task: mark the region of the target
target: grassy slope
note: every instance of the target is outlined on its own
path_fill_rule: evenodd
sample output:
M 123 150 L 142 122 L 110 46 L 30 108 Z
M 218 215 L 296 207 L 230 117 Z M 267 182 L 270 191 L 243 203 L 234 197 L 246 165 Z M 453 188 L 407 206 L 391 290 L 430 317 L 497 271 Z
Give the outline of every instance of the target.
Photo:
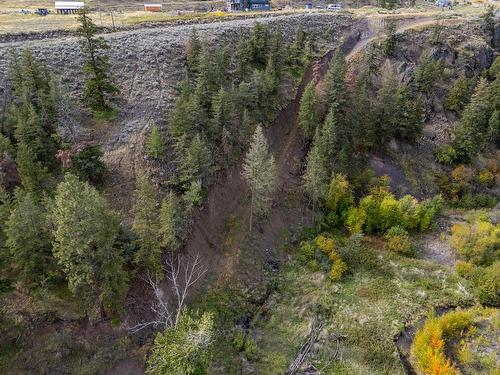
M 402 331 L 406 322 L 418 319 L 434 306 L 458 305 L 470 302 L 471 297 L 460 284 L 460 280 L 446 269 L 431 262 L 403 257 L 385 252 L 376 242 L 372 244 L 355 254 L 343 254 L 350 268 L 350 274 L 337 284 L 328 281 L 322 271 L 313 273 L 308 269 L 293 263 L 287 266 L 281 278 L 278 291 L 266 306 L 266 313 L 256 319 L 253 332 L 259 349 L 255 366 L 258 374 L 273 374 L 283 372 L 294 358 L 308 333 L 310 325 L 320 311 L 325 317 L 326 326 L 319 342 L 319 351 L 312 362 L 320 369 L 335 349 L 335 341 L 327 336 L 332 333 L 347 335 L 347 339 L 342 344 L 340 358 L 322 374 L 404 374 L 394 341 L 395 336 Z

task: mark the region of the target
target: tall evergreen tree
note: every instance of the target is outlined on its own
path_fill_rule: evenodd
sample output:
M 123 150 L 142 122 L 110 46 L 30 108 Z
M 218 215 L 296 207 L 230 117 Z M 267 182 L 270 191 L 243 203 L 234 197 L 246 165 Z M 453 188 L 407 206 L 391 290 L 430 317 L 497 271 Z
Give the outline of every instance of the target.
M 306 140 L 310 140 L 314 135 L 316 129 L 318 125 L 319 120 L 317 112 L 317 107 L 315 90 L 315 86 L 314 82 L 310 82 L 305 89 L 300 102 L 300 109 L 298 115 L 298 124 Z
M 56 190 L 54 205 L 50 213 L 50 217 L 54 227 L 53 236 L 53 255 L 67 278 L 70 291 L 81 301 L 90 316 L 117 313 L 121 307 L 122 300 L 127 290 L 127 276 L 123 268 L 124 260 L 120 250 L 114 246 L 119 230 L 119 221 L 117 217 L 110 209 L 104 198 L 92 187 L 87 182 L 82 182 L 74 175 L 66 174 L 64 181 L 59 184 Z
M 490 86 L 484 77 L 479 82 L 469 103 L 464 110 L 463 115 L 458 126 L 453 144 L 455 149 L 458 150 L 462 157 L 466 159 L 473 157 L 488 144 L 490 137 L 490 125 L 489 123 L 493 110 L 490 93 Z
M 7 136 L 13 140 L 17 148 L 23 148 L 21 154 L 16 157 L 24 163 L 21 167 L 25 176 L 29 174 L 27 169 L 28 157 L 32 164 L 37 164 L 42 169 L 50 169 L 55 168 L 55 153 L 57 146 L 55 134 L 58 120 L 58 96 L 56 86 L 50 73 L 46 67 L 38 62 L 29 50 L 25 50 L 21 59 L 17 54 L 13 54 L 10 62 L 9 73 L 12 84 L 12 100 L 6 112 L 6 126 L 3 130 Z
M 159 230 L 159 211 L 157 207 L 157 190 L 146 174 L 142 174 L 137 177 L 136 184 L 136 188 L 134 192 L 134 218 L 132 228 L 138 238 L 137 241 L 139 248 L 134 257 L 135 262 L 158 278 L 162 276 L 161 259 L 161 252 Z
M 160 212 L 159 221 L 159 232 L 162 246 L 171 251 L 177 251 L 182 243 L 183 216 L 183 212 L 181 204 L 178 198 L 173 191 L 170 191 L 165 199 L 163 200 Z
M 471 78 L 467 78 L 464 72 L 462 72 L 453 84 L 446 99 L 445 103 L 447 108 L 456 112 L 461 113 L 464 108 L 469 102 L 474 89 L 475 80 Z
M 269 44 L 270 38 L 269 31 L 267 26 L 257 22 L 252 29 L 247 48 L 248 48 L 248 54 L 250 59 L 250 63 L 257 68 L 264 68 L 268 60 Z
M 17 190 L 15 196 L 14 204 L 9 217 L 5 224 L 6 244 L 14 264 L 20 272 L 23 279 L 31 281 L 43 281 L 47 276 L 48 271 L 53 267 L 53 260 L 49 232 L 47 227 L 46 212 L 45 208 L 30 192 L 26 193 L 21 190 Z
M 196 134 L 192 140 L 186 145 L 178 149 L 178 159 L 177 157 L 179 176 L 179 181 L 185 185 L 189 185 L 191 181 L 201 179 L 204 183 L 211 174 L 212 158 L 209 147 L 205 138 L 199 134 Z
M 324 98 L 327 110 L 331 111 L 339 123 L 344 124 L 346 120 L 346 116 L 348 97 L 346 82 L 346 78 L 347 66 L 345 56 L 338 50 L 334 55 L 329 67 L 325 80 L 325 85 Z
M 490 4 L 485 7 L 483 14 L 481 16 L 482 22 L 482 26 L 485 34 L 485 38 L 488 44 L 495 48 L 495 5 Z
M 0 185 L 0 259 L 1 257 L 1 253 L 4 248 L 5 244 L 6 236 L 5 230 L 6 226 L 6 223 L 9 218 L 11 210 L 12 202 L 12 198 L 10 193 L 6 191 L 4 187 Z
M 249 151 L 246 155 L 243 165 L 243 169 L 242 173 L 250 188 L 251 192 L 250 223 L 250 233 L 252 230 L 253 219 L 254 215 L 265 215 L 269 210 L 272 198 L 277 188 L 277 172 L 274 158 L 271 154 L 261 126 L 257 126 L 253 136 Z
M 320 134 L 319 128 L 318 128 L 315 135 L 313 145 L 307 156 L 306 169 L 304 175 L 304 187 L 307 194 L 311 197 L 313 204 L 313 215 L 315 213 L 318 200 L 325 194 L 327 187 L 329 175 L 324 154 L 319 140 Z
M 364 151 L 373 147 L 373 135 L 375 131 L 373 111 L 372 110 L 372 104 L 370 100 L 369 91 L 370 85 L 371 87 L 369 68 L 368 68 L 359 75 L 352 97 L 352 106 L 349 114 L 350 118 L 350 125 L 352 128 L 353 138 L 355 141 L 355 147 L 361 148 Z
M 200 57 L 202 49 L 202 45 L 197 34 L 196 29 L 193 28 L 191 31 L 190 38 L 186 48 L 187 62 L 188 72 L 191 76 L 195 76 L 198 72 L 198 70 L 200 63 Z
M 191 136 L 196 130 L 200 130 L 206 127 L 207 119 L 206 114 L 199 100 L 199 96 L 193 92 L 188 82 L 185 79 L 181 84 L 180 95 L 172 111 L 170 112 L 168 120 L 168 132 L 176 140 L 183 136 L 187 135 Z
M 103 37 L 97 37 L 98 29 L 91 19 L 88 14 L 88 10 L 85 8 L 79 13 L 78 20 L 80 24 L 77 32 L 80 37 L 80 48 L 86 59 L 84 66 L 84 72 L 87 78 L 82 99 L 93 111 L 109 111 L 111 108 L 108 102 L 108 97 L 114 95 L 119 92 L 118 88 L 114 85 L 110 71 L 109 57 L 104 52 L 109 49 L 109 46 Z
M 34 155 L 31 151 L 29 146 L 23 142 L 22 142 L 17 145 L 16 161 L 17 171 L 21 180 L 21 184 L 26 191 L 40 198 L 43 192 L 43 191 L 47 189 L 49 185 L 49 174 L 47 168 L 40 162 L 36 160 Z
M 377 122 L 374 134 L 374 144 L 377 149 L 384 150 L 388 143 L 393 138 L 395 133 L 398 128 L 400 119 L 399 116 L 399 100 L 398 95 L 399 85 L 393 68 L 389 65 L 384 70 L 382 74 L 382 84 L 377 93 L 377 101 L 376 110 Z
M 385 55 L 389 57 L 393 55 L 395 50 L 396 44 L 396 24 L 394 20 L 390 20 L 386 22 L 385 29 L 386 33 L 386 37 L 382 45 L 382 48 Z
M 148 137 L 147 142 L 147 149 L 148 155 L 156 159 L 160 160 L 164 159 L 165 155 L 165 142 L 163 138 L 158 129 L 158 125 L 153 125 L 152 129 Z

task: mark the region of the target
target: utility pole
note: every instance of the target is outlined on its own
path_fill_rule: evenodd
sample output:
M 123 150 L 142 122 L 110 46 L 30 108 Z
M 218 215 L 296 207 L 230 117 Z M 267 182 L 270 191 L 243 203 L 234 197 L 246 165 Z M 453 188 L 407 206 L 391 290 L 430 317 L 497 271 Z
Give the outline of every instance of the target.
M 111 14 L 112 22 L 113 31 L 117 31 L 115 29 L 115 24 L 114 19 L 113 10 L 111 10 Z

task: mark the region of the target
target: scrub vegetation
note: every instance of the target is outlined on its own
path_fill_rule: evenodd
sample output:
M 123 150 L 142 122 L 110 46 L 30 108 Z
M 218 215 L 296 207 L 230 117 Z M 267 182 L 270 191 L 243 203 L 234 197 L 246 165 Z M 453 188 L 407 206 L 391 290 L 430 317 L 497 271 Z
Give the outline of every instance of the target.
M 67 78 L 44 58 L 25 47 L 9 53 L 5 104 L 0 124 L 0 372 L 8 374 L 40 373 L 253 374 L 403 374 L 410 369 L 418 374 L 496 374 L 499 370 L 500 225 L 498 204 L 500 173 L 500 58 L 495 38 L 494 9 L 488 7 L 480 19 L 429 25 L 389 16 L 380 31 L 364 20 L 350 20 L 353 26 L 331 45 L 331 38 L 295 23 L 292 34 L 268 21 L 231 32 L 231 44 L 206 37 L 203 27 L 193 27 L 179 48 L 177 80 L 168 84 L 155 55 L 160 99 L 140 102 L 159 113 L 167 85 L 176 88 L 165 113 L 153 117 L 143 108 L 133 111 L 133 93 L 123 89 L 122 75 L 113 69 L 114 38 L 103 37 L 87 11 L 81 12 L 75 47 L 81 55 L 78 96 L 66 95 Z M 137 64 L 132 87 L 146 84 L 135 76 L 141 69 Z M 387 0 L 382 7 L 392 9 L 398 4 Z M 409 31 L 411 22 L 422 28 Z M 124 146 L 133 152 L 120 154 Z

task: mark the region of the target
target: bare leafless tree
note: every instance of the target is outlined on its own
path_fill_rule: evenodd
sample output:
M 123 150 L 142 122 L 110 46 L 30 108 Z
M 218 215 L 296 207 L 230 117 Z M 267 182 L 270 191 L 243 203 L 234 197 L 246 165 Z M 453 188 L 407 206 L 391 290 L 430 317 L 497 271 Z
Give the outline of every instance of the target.
M 198 282 L 207 271 L 207 267 L 202 264 L 199 255 L 183 257 L 179 255 L 169 254 L 166 258 L 162 267 L 172 293 L 166 293 L 161 287 L 161 281 L 148 273 L 144 278 L 152 290 L 153 298 L 150 308 L 154 316 L 150 320 L 139 323 L 129 328 L 132 333 L 136 333 L 148 327 L 159 328 L 157 327 L 167 328 L 178 324 L 182 311 L 185 306 L 187 297 L 192 286 Z

